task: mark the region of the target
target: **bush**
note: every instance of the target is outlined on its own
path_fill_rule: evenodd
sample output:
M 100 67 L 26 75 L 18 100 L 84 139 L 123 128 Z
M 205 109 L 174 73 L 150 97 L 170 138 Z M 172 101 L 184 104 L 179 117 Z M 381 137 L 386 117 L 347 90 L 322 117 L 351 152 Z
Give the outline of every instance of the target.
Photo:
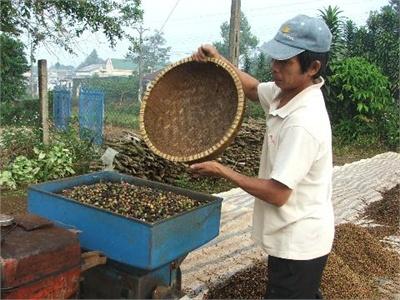
M 34 153 L 33 148 L 41 145 L 40 136 L 40 130 L 27 127 L 23 126 L 24 127 L 8 127 L 4 128 L 2 133 L 0 137 L 0 148 L 2 151 L 3 156 L 2 159 L 5 160 L 12 159 L 18 156 L 25 156 L 29 158 L 33 157 Z
M 33 99 L 31 100 L 24 100 L 5 102 L 0 102 L 0 110 L 1 126 L 31 126 L 40 127 L 40 103 L 38 99 Z
M 80 139 L 76 123 L 72 123 L 65 131 L 61 131 L 51 130 L 51 143 L 46 147 L 41 141 L 40 131 L 24 127 L 16 128 L 9 128 L 5 129 L 0 137 L 2 154 L 2 171 L 0 171 L 0 186 L 14 188 L 21 184 L 31 183 L 64 177 L 76 173 L 80 174 L 88 172 L 90 163 L 95 158 L 99 156 L 98 149 L 92 144 L 84 140 Z
M 355 57 L 338 62 L 337 61 L 330 65 L 331 73 L 327 81 L 328 88 L 327 107 L 331 117 L 334 129 L 336 135 L 341 135 L 342 140 L 352 143 L 356 140 L 364 140 L 367 135 L 378 143 L 382 141 L 391 146 L 397 143 L 393 130 L 398 118 L 393 114 L 389 113 L 388 108 L 396 109 L 394 99 L 391 98 L 388 79 L 379 71 L 377 67 L 371 64 L 363 58 Z
M 246 105 L 245 118 L 262 119 L 264 120 L 266 118 L 265 113 L 261 105 L 252 101 L 246 100 Z
M 94 158 L 98 157 L 98 150 L 94 144 L 85 139 L 81 139 L 77 123 L 77 120 L 73 118 L 70 123 L 66 130 L 62 131 L 52 130 L 52 143 L 59 144 L 63 144 L 65 148 L 71 152 L 73 159 L 73 168 L 77 174 L 82 174 L 88 172 L 90 163 Z
M 0 118 L 2 126 L 28 126 L 39 127 L 41 126 L 40 113 L 40 102 L 38 98 L 26 98 L 22 100 L 3 102 L 0 103 Z M 49 120 L 53 119 L 52 118 L 52 97 L 53 93 L 50 91 L 48 92 L 49 114 Z
M 139 127 L 139 122 L 140 102 L 136 101 L 132 101 L 131 103 L 127 104 L 128 103 L 121 104 L 111 101 L 107 101 L 105 105 L 105 124 L 110 124 L 116 126 L 126 127 L 138 129 Z
M 14 188 L 21 184 L 33 183 L 43 181 L 64 177 L 75 173 L 73 169 L 72 170 L 73 157 L 69 149 L 65 148 L 63 144 L 54 144 L 44 151 L 34 147 L 35 157 L 30 159 L 24 156 L 18 156 L 4 171 L 0 171 L 0 186 L 4 186 Z

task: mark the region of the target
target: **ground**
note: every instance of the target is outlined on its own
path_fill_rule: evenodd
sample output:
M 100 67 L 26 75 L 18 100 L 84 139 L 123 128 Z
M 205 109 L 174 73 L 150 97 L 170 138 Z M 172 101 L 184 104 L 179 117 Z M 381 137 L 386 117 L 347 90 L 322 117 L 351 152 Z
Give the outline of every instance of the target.
M 27 187 L 23 187 L 16 191 L 2 190 L 0 192 L 0 212 L 4 214 L 16 215 L 17 214 L 26 212 L 27 207 L 26 198 L 26 191 Z M 360 152 L 357 153 L 353 152 L 347 152 L 334 155 L 334 165 L 342 165 L 346 163 L 350 163 L 358 160 L 363 158 L 367 158 L 366 153 Z M 108 135 L 114 135 L 114 137 L 121 134 L 126 129 L 114 127 L 108 131 Z
M 394 213 L 398 211 L 399 185 L 392 190 L 384 194 L 383 196 L 386 201 L 381 201 L 376 203 L 370 207 L 369 214 L 370 218 L 377 220 L 382 220 L 384 215 L 387 217 L 389 211 L 393 212 L 393 214 L 389 214 L 395 218 L 387 218 L 388 224 L 384 224 L 388 226 L 399 223 L 398 216 Z M 1 196 L 1 213 L 13 214 L 22 213 L 26 211 L 26 186 L 20 190 L 15 192 L 6 191 L 2 191 Z M 228 284 L 227 290 L 233 291 L 229 286 L 237 288 L 239 285 L 245 290 L 250 290 L 256 293 L 260 292 L 256 286 L 249 288 L 254 280 L 248 280 L 244 277 L 254 278 L 255 274 L 265 273 L 265 265 L 257 265 L 256 268 L 247 271 L 247 273 L 238 273 L 234 280 L 238 280 L 239 282 Z M 395 279 L 398 281 L 394 282 L 392 280 L 388 281 L 387 278 L 380 278 L 381 282 L 380 289 L 382 289 L 381 294 L 385 298 L 393 298 L 393 295 L 399 286 L 399 278 Z M 347 156 L 341 155 L 336 155 L 335 160 L 337 166 L 367 157 L 362 155 L 356 155 L 352 154 Z M 348 280 L 355 276 L 350 269 L 348 273 L 344 272 L 340 264 L 336 264 L 335 266 L 339 266 L 341 271 L 339 272 L 335 271 L 331 274 L 341 274 L 346 273 L 347 279 L 342 282 L 343 285 L 351 281 Z M 371 228 L 371 234 L 382 234 L 383 232 L 381 228 Z M 220 291 L 218 298 L 225 298 L 227 294 L 223 295 L 226 291 Z M 374 293 L 374 291 L 367 289 L 366 291 L 362 291 L 368 295 Z M 394 228 L 386 228 L 390 230 L 390 233 L 394 233 L 398 227 Z M 330 298 L 341 298 L 339 295 L 332 294 Z M 257 294 L 253 294 L 250 298 L 257 298 Z M 359 286 L 363 286 L 363 282 L 357 279 L 360 283 Z M 338 291 L 338 289 L 334 288 L 332 293 Z M 228 294 L 228 298 L 232 298 L 230 294 Z M 234 298 L 240 298 L 237 294 Z M 385 235 L 387 235 L 387 230 L 384 231 Z M 332 281 L 337 282 L 337 278 Z M 363 238 L 366 234 L 362 234 Z M 249 298 L 247 294 L 245 298 Z M 379 259 L 375 261 L 381 261 Z

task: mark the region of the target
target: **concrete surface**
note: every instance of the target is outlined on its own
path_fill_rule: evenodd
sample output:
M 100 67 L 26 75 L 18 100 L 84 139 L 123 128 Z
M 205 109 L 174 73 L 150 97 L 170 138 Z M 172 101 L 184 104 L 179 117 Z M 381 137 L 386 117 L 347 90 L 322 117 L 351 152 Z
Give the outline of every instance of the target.
M 224 198 L 222 208 L 220 233 L 217 238 L 197 250 L 190 253 L 181 266 L 182 271 L 183 289 L 191 298 L 202 299 L 207 290 L 209 285 L 213 285 L 229 277 L 239 271 L 252 265 L 255 260 L 266 258 L 266 254 L 250 239 L 252 212 L 254 198 L 240 188 L 236 188 L 218 195 Z M 368 204 L 381 199 L 381 193 L 392 188 L 400 182 L 400 153 L 387 152 L 373 157 L 341 166 L 334 167 L 333 178 L 333 202 L 335 213 L 335 223 L 339 224 L 345 222 L 362 223 L 367 221 L 361 219 L 359 215 Z M 400 237 L 389 237 L 388 242 L 393 243 L 400 247 Z

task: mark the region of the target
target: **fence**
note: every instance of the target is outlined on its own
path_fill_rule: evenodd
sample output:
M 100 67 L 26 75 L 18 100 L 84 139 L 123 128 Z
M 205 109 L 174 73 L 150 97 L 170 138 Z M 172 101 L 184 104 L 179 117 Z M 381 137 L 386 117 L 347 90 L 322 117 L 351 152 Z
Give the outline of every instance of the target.
M 122 133 L 124 129 L 130 130 L 134 130 L 138 129 L 138 119 L 140 107 L 140 103 L 136 99 L 130 98 L 117 98 L 107 97 L 107 93 L 92 93 L 93 89 L 89 88 L 83 89 L 79 89 L 75 98 L 72 90 L 66 88 L 56 87 L 54 90 L 49 92 L 49 120 L 53 122 L 55 128 L 59 130 L 65 130 L 71 120 L 79 120 L 79 125 L 86 129 L 84 135 L 89 135 L 89 138 L 98 144 L 109 137 L 116 134 Z M 9 126 L 17 127 L 24 126 L 35 128 L 40 128 L 40 103 L 38 99 L 31 99 L 4 103 L 0 103 L 0 119 L 2 127 Z M 95 134 L 89 133 L 95 130 Z M 98 96 L 100 100 L 96 100 Z
M 79 122 L 80 132 L 81 138 L 88 139 L 99 145 L 103 143 L 104 129 L 104 92 L 92 90 L 87 90 L 81 89 L 79 96 Z
M 58 87 L 54 90 L 53 95 L 53 120 L 55 128 L 61 130 L 65 130 L 70 122 L 71 114 L 71 92 L 67 89 Z

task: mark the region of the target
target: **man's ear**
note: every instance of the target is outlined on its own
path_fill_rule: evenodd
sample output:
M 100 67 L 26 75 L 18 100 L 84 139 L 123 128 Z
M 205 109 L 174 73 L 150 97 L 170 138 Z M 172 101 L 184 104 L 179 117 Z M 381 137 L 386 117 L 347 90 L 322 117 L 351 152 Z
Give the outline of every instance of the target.
M 312 76 L 310 77 L 314 77 L 319 71 L 321 67 L 321 62 L 318 60 L 314 60 L 311 64 L 308 70 L 308 73 Z

